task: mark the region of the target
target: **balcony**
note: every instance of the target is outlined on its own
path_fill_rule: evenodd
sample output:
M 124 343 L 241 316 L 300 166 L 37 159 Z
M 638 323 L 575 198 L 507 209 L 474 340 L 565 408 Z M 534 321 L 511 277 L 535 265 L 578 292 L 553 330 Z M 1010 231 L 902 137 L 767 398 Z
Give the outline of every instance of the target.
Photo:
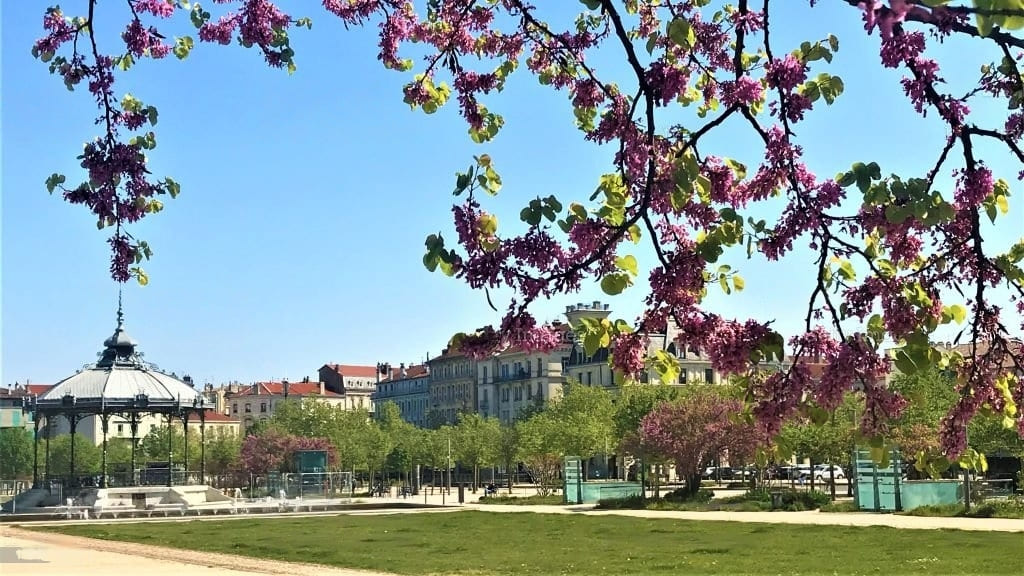
M 522 368 L 518 370 L 511 370 L 507 373 L 503 374 L 500 373 L 495 375 L 494 382 L 508 382 L 528 379 L 534 376 L 530 368 Z

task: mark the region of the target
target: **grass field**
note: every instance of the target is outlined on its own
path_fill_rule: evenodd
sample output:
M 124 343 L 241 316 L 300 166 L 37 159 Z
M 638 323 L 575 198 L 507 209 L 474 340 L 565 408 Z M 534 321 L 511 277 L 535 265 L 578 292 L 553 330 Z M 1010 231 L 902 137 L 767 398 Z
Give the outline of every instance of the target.
M 39 528 L 68 534 L 182 548 L 406 574 L 529 575 L 610 574 L 666 575 L 708 574 L 1019 574 L 1024 543 L 1021 534 L 764 524 L 520 513 L 457 512 L 366 516 L 350 516 L 67 526 Z

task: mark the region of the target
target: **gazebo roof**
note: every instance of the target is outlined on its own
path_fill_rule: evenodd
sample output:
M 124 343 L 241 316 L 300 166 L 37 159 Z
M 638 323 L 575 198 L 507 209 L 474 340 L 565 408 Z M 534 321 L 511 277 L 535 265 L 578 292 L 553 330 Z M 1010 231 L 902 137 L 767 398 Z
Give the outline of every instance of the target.
M 119 310 L 117 327 L 113 335 L 104 342 L 105 348 L 98 362 L 57 383 L 49 390 L 36 399 L 36 408 L 48 411 L 102 412 L 137 411 L 147 412 L 151 411 L 164 412 L 177 409 L 202 409 L 204 400 L 202 394 L 187 383 L 173 376 L 163 373 L 151 364 L 144 362 L 136 350 L 137 343 L 124 331 L 122 315 Z

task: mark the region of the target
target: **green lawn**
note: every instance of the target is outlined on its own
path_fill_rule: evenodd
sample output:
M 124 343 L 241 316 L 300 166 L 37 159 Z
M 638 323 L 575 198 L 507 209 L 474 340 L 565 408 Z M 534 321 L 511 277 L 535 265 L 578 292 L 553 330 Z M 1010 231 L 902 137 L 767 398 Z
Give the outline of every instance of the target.
M 76 535 L 303 562 L 412 574 L 526 575 L 605 574 L 674 575 L 695 574 L 1020 574 L 1024 537 L 1019 533 L 997 533 L 761 524 L 599 516 L 470 512 L 209 521 L 65 526 L 38 528 Z

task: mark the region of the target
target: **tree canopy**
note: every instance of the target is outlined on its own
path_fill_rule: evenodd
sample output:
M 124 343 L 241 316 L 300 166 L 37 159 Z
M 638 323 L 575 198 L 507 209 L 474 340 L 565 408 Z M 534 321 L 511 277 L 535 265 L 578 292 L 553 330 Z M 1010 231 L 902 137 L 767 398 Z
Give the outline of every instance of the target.
M 783 47 L 776 36 L 782 2 L 690 0 L 581 0 L 576 18 L 554 17 L 552 6 L 516 0 L 323 0 L 324 9 L 345 24 L 379 26 L 379 59 L 385 67 L 412 77 L 402 93 L 406 104 L 430 114 L 454 100 L 481 152 L 454 179 L 456 241 L 432 233 L 427 239 L 423 264 L 481 290 L 508 287 L 516 294 L 500 324 L 454 338 L 458 349 L 482 357 L 511 344 L 529 352 L 556 347 L 559 335 L 529 312 L 530 303 L 595 282 L 610 296 L 629 290 L 642 274 L 635 253 L 645 247 L 657 258 L 646 274 L 650 288 L 639 324 L 613 320 L 586 323 L 587 339 L 613 345 L 612 363 L 619 374 L 634 378 L 646 367 L 647 336 L 672 320 L 682 331 L 679 343 L 707 355 L 723 375 L 745 375 L 760 361 L 790 359 L 789 367 L 749 384 L 749 400 L 760 429 L 770 438 L 808 405 L 833 411 L 849 389 L 866 396 L 862 433 L 881 438 L 907 402 L 883 384 L 891 364 L 882 347 L 898 344 L 894 362 L 906 374 L 937 365 L 955 371 L 959 391 L 941 424 L 940 451 L 949 460 L 965 452 L 967 423 L 983 409 L 1002 415 L 1024 435 L 1022 357 L 1010 335 L 1024 326 L 1024 238 L 1003 249 L 987 241 L 994 228 L 1020 226 L 1009 218 L 1012 179 L 1024 177 L 1024 169 L 996 169 L 988 159 L 999 153 L 1024 166 L 1024 82 L 1019 68 L 1024 10 L 1020 0 L 817 0 L 839 4 L 879 42 L 878 55 L 856 54 L 846 62 L 904 72 L 899 86 L 880 83 L 877 89 L 902 91 L 909 101 L 903 113 L 925 115 L 939 130 L 926 134 L 900 134 L 914 151 L 935 158 L 927 172 L 908 172 L 897 158 L 872 158 L 870 149 L 836 161 L 832 178 L 814 175 L 803 160 L 805 146 L 827 146 L 831 137 L 803 127 L 810 117 L 826 116 L 847 87 L 833 60 L 841 46 L 824 21 L 800 22 L 806 41 Z M 110 227 L 111 275 L 117 282 L 150 280 L 139 264 L 151 256 L 151 246 L 131 234 L 128 226 L 163 209 L 162 199 L 178 195 L 180 183 L 147 170 L 148 157 L 156 152 L 159 94 L 118 95 L 116 81 L 143 58 L 187 57 L 198 43 L 239 44 L 261 54 L 269 66 L 295 72 L 299 59 L 291 35 L 313 20 L 284 13 L 272 0 L 219 0 L 209 6 L 184 0 L 128 0 L 128 12 L 91 0 L 82 15 L 49 7 L 33 52 L 71 90 L 83 85 L 98 107 L 99 136 L 79 153 L 83 175 L 52 174 L 45 185 L 69 202 L 87 207 L 101 228 Z M 590 178 L 596 190 L 589 198 L 560 198 L 546 190 L 523 196 L 517 224 L 509 225 L 483 206 L 501 188 L 500 161 L 485 152 L 507 121 L 485 103 L 516 73 L 535 75 L 543 90 L 563 91 L 572 104 L 571 121 L 586 141 L 616 151 L 608 167 Z M 734 320 L 707 309 L 703 302 L 711 285 L 728 293 L 749 287 L 734 265 L 742 257 L 778 262 L 801 245 L 815 252 L 813 281 L 793 291 L 808 298 L 803 331 L 787 340 L 766 317 Z M 756 165 L 746 166 L 708 137 L 727 124 L 742 127 L 765 151 Z M 974 85 L 964 91 L 949 85 L 934 46 L 940 42 L 978 71 Z M 962 325 L 967 353 L 935 346 L 932 337 L 941 326 Z M 619 54 L 621 66 L 598 70 L 590 64 L 596 51 Z M 674 360 L 660 355 L 656 366 L 665 374 L 674 374 Z M 120 41 L 96 32 L 120 29 Z M 407 51 L 424 55 L 422 63 L 406 56 Z M 812 363 L 825 368 L 812 378 Z

